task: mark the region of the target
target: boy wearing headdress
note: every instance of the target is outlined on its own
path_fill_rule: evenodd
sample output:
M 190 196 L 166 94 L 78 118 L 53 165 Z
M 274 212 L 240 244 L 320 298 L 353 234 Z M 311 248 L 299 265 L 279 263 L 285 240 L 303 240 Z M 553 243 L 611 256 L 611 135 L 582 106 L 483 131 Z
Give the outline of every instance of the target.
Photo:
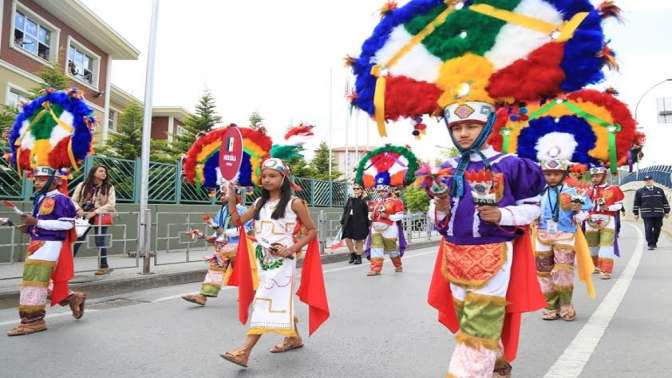
M 381 274 L 382 269 L 384 262 L 384 254 L 388 254 L 395 268 L 395 272 L 402 272 L 403 270 L 401 259 L 405 242 L 400 239 L 403 233 L 397 222 L 402 221 L 404 214 L 404 204 L 399 198 L 392 196 L 390 186 L 383 183 L 376 184 L 376 192 L 379 198 L 369 202 L 369 215 L 371 219 L 371 224 L 370 239 L 371 243 L 370 250 L 370 270 L 366 276 L 376 276 Z

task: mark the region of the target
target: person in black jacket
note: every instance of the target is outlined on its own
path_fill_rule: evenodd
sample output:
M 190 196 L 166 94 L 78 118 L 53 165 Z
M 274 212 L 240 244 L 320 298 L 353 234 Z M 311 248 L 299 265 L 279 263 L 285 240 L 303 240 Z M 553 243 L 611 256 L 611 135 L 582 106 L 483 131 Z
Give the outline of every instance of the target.
M 340 223 L 342 227 L 342 239 L 345 239 L 348 248 L 350 252 L 349 264 L 361 264 L 364 242 L 368 235 L 369 230 L 368 207 L 362 187 L 357 184 L 353 184 L 353 196 L 349 198 L 344 208 Z
M 633 213 L 637 221 L 641 215 L 644 221 L 645 233 L 649 251 L 657 248 L 657 244 L 663 222 L 663 217 L 669 217 L 670 207 L 664 192 L 660 187 L 655 186 L 652 177 L 647 175 L 644 179 L 645 181 L 645 186 L 636 191 L 634 203 Z

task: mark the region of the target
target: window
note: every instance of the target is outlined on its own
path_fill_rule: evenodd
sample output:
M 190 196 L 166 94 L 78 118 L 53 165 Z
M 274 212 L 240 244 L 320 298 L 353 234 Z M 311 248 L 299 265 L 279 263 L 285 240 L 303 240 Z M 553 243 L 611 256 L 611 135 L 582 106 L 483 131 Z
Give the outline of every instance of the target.
M 116 129 L 118 113 L 116 110 L 110 109 L 109 108 L 108 121 L 108 130 L 115 131 L 116 131 Z
M 665 98 L 657 98 L 658 119 L 658 123 L 663 124 L 672 124 L 672 97 Z
M 36 18 L 29 16 L 24 11 L 16 10 L 14 20 L 14 45 L 24 51 L 30 54 L 41 58 L 48 61 L 51 60 L 52 42 L 52 30 L 39 22 Z
M 70 43 L 68 49 L 68 57 L 67 72 L 76 79 L 92 86 L 97 87 L 97 75 L 99 60 L 99 58 L 90 53 L 83 48 L 71 42 Z
M 20 107 L 25 103 L 29 102 L 28 96 L 23 92 L 11 87 L 9 87 L 6 98 L 5 102 L 7 106 L 14 107 Z

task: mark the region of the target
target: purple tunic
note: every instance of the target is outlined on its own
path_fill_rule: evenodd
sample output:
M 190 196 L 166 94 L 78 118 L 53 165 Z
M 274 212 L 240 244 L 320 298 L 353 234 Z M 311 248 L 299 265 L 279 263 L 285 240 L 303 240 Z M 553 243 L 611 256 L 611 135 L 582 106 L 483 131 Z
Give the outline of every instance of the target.
M 76 215 L 76 210 L 70 198 L 60 193 L 53 194 L 49 193 L 38 200 L 32 214 L 39 220 L 58 220 L 62 218 L 72 220 Z M 57 241 L 62 241 L 66 239 L 67 234 L 71 230 L 49 230 L 41 228 L 37 226 L 30 226 L 29 231 L 32 240 Z
M 451 243 L 463 245 L 476 245 L 511 241 L 517 236 L 515 227 L 498 225 L 481 221 L 477 214 L 471 191 L 471 186 L 465 178 L 465 192 L 463 198 L 452 198 L 452 212 L 450 221 L 442 228 L 437 230 Z M 538 165 L 533 161 L 508 154 L 496 154 L 488 158 L 493 173 L 502 173 L 504 178 L 503 194 L 497 207 L 503 207 L 525 203 L 529 199 L 531 203 L 537 203 L 539 194 L 544 190 L 545 184 L 543 173 Z M 476 171 L 483 170 L 485 166 L 482 161 L 470 161 L 465 171 Z M 443 163 L 442 167 L 456 167 L 460 159 L 450 159 Z

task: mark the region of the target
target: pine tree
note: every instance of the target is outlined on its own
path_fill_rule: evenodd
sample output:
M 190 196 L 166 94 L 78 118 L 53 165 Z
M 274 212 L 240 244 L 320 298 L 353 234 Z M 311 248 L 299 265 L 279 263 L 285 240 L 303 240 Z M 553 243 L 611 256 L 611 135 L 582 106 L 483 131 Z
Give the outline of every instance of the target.
M 196 106 L 195 113 L 188 116 L 182 127 L 184 131 L 181 135 L 178 135 L 170 147 L 172 153 L 176 158 L 186 153 L 193 143 L 199 134 L 210 131 L 217 123 L 221 122 L 221 118 L 216 111 L 215 99 L 209 91 L 205 91 Z
M 314 169 L 306 161 L 304 157 L 297 157 L 291 158 L 285 162 L 290 166 L 291 172 L 293 176 L 298 177 L 307 178 L 314 177 L 316 173 Z
M 58 90 L 63 90 L 69 87 L 69 79 L 63 72 L 63 68 L 58 64 L 51 66 L 46 66 L 37 74 L 44 82 L 37 87 L 31 90 L 30 97 L 32 99 L 36 98 L 42 95 L 44 89 L 51 88 Z
M 263 125 L 263 122 L 264 118 L 257 112 L 253 112 L 248 119 L 251 127 L 256 129 L 257 128 Z
M 341 176 L 341 172 L 336 170 L 336 163 L 334 158 L 332 154 L 331 165 L 332 169 L 331 171 L 331 175 L 329 175 L 329 148 L 326 142 L 322 141 L 310 165 L 314 172 L 313 178 L 323 180 L 336 180 Z
M 105 146 L 97 149 L 97 153 L 123 159 L 134 160 L 140 157 L 142 144 L 143 110 L 138 104 L 130 103 L 119 116 L 117 133 L 110 133 L 109 139 Z

